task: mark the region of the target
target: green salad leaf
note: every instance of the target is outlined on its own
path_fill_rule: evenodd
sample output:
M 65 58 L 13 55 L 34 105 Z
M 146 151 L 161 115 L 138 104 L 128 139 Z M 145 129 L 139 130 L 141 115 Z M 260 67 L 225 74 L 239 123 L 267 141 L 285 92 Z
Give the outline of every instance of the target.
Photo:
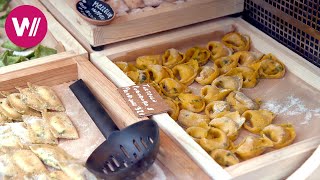
M 51 55 L 53 54 L 57 54 L 57 50 L 56 50 L 52 48 L 47 47 L 42 45 L 40 45 L 35 49 L 34 54 L 34 56 L 30 58 L 33 59 L 38 58 Z
M 2 47 L 10 50 L 17 51 L 22 51 L 26 49 L 27 48 L 20 47 L 12 43 L 12 42 L 8 40 L 4 42 L 1 46 Z
M 25 61 L 27 61 L 27 58 L 26 58 L 22 56 L 7 56 L 3 61 L 3 62 L 6 66 L 18 63 Z

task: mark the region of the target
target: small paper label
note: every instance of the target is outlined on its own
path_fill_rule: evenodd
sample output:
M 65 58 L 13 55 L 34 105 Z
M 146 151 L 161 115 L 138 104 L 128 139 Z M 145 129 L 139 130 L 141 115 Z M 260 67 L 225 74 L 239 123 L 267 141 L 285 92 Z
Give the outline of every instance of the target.
M 127 87 L 119 88 L 118 90 L 129 106 L 138 117 L 142 117 L 163 113 L 169 111 L 169 107 L 162 98 L 157 92 L 154 88 L 154 87 L 148 84 L 143 84 L 139 85 L 135 85 Z
M 98 0 L 80 0 L 76 5 L 77 10 L 83 15 L 87 17 L 95 20 L 99 20 L 104 21 L 112 19 L 115 14 L 112 8 L 107 4 L 102 1 Z

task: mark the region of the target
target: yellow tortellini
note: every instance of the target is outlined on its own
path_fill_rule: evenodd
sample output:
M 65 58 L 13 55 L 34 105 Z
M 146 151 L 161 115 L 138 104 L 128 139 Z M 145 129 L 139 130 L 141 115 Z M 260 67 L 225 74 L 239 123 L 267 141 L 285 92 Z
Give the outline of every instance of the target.
M 126 62 L 118 61 L 114 63 L 124 72 L 135 71 L 139 70 L 132 64 L 130 64 Z
M 194 112 L 201 112 L 205 107 L 205 101 L 199 96 L 192 94 L 184 93 L 180 93 L 182 94 L 179 94 L 178 98 L 180 102 L 182 110 L 183 109 L 185 109 Z
M 272 122 L 275 117 L 274 113 L 270 112 L 272 111 L 265 110 L 259 109 L 261 110 L 249 110 L 245 111 L 242 115 L 246 120 L 245 125 L 244 123 L 244 128 L 253 133 L 260 133 L 261 130 L 272 123 Z
M 198 141 L 199 140 L 202 138 L 206 138 L 208 134 L 208 130 L 210 129 L 202 127 L 194 126 L 195 127 L 190 127 L 186 129 L 186 132 L 191 136 Z
M 226 98 L 226 101 L 230 104 L 233 109 L 237 111 L 241 114 L 245 112 L 247 110 L 255 110 L 259 108 L 259 105 L 255 102 L 249 98 L 243 93 L 239 91 L 233 91 L 235 92 L 231 92 Z
M 247 136 L 240 144 L 235 147 L 235 154 L 239 156 L 240 158 L 244 160 L 252 158 L 257 156 L 263 153 L 267 148 L 272 147 L 273 147 L 273 145 L 272 141 L 267 138 L 263 137 L 261 137 Z
M 149 84 L 153 86 L 158 93 L 159 95 L 163 96 L 163 94 L 159 85 L 159 84 L 153 81 Z
M 213 67 L 205 66 L 200 68 L 201 71 L 200 72 L 198 76 L 195 80 L 200 84 L 203 85 L 207 85 L 211 84 L 213 80 L 217 78 L 219 76 L 220 72 L 219 68 L 215 65 Z
M 207 116 L 211 119 L 218 117 L 220 117 L 227 113 L 228 111 L 229 113 L 230 108 L 229 104 L 225 101 L 213 101 L 209 103 L 205 108 L 205 112 Z
M 188 85 L 192 84 L 194 80 L 197 75 L 199 68 L 198 62 L 195 60 L 191 60 L 186 63 L 177 65 L 172 69 L 173 73 L 173 74 L 179 82 L 183 84 Z
M 188 90 L 187 86 L 186 86 L 171 78 L 164 78 L 166 79 L 161 80 L 159 84 L 161 90 L 163 94 L 169 97 L 175 97 L 179 95 L 179 94 L 184 92 L 188 92 Z
M 230 89 L 220 89 L 215 86 L 207 85 L 203 87 L 202 87 L 200 92 L 200 96 L 204 99 L 207 104 L 208 104 L 213 101 L 219 101 L 224 99 L 232 90 Z
M 150 81 L 155 81 L 153 82 L 159 83 L 162 79 L 167 78 L 173 78 L 173 74 L 172 70 L 164 66 L 158 65 L 148 65 L 147 68 L 147 74 L 149 74 Z
M 209 152 L 216 149 L 227 149 L 229 146 L 229 140 L 225 132 L 217 128 L 213 128 L 213 127 L 209 129 L 208 132 L 207 136 L 205 138 L 201 138 L 199 141 L 200 146 L 205 150 Z
M 259 61 L 263 55 L 262 53 L 246 51 L 240 51 L 235 53 L 231 56 L 236 59 L 237 59 L 238 63 L 238 66 L 244 66 L 249 67 L 253 64 Z
M 257 82 L 258 74 L 256 70 L 255 72 L 252 68 L 246 67 L 237 67 L 232 69 L 224 75 L 229 76 L 237 76 L 235 75 L 241 74 L 243 79 L 243 82 L 242 87 L 245 88 L 252 88 L 256 86 Z
M 127 72 L 127 76 L 134 82 L 137 84 L 148 83 L 150 80 L 150 76 L 147 71 L 143 70 L 139 70 L 137 71 L 131 71 Z
M 259 52 L 249 51 L 251 46 L 250 37 L 236 32 L 231 32 L 224 35 L 221 41 L 210 41 L 205 48 L 197 46 L 191 47 L 184 52 L 174 48 L 168 49 L 161 55 L 143 56 L 137 58 L 134 64 L 123 62 L 114 62 L 137 84 L 148 83 L 154 87 L 170 108 L 168 114 L 188 133 L 190 137 L 209 153 L 214 160 L 224 167 L 231 166 L 247 159 L 255 157 L 261 154 L 269 147 L 277 149 L 291 144 L 296 136 L 294 128 L 289 124 L 271 125 L 275 116 L 272 112 L 260 109 L 261 101 L 251 99 L 242 92 L 242 88 L 254 88 L 259 82 L 259 78 L 282 78 L 285 74 L 285 66 L 272 54 L 265 55 Z M 0 124 L 10 121 L 7 117 L 2 115 L 0 110 Z M 242 130 L 252 135 L 243 137 Z M 40 111 L 41 107 L 33 109 Z M 242 142 L 236 146 L 235 142 Z
M 209 124 L 209 125 L 220 129 L 225 132 L 230 140 L 234 141 L 238 137 L 239 131 L 245 121 L 245 119 L 241 117 L 240 116 L 238 112 L 228 112 L 230 113 L 225 113 L 225 115 L 224 116 L 213 119 L 211 121 Z
M 171 49 L 166 50 L 163 56 L 162 57 L 162 64 L 167 67 L 171 68 L 178 64 L 181 64 L 185 62 L 185 58 L 184 54 L 175 49 L 171 48 Z
M 200 123 L 209 123 L 210 119 L 205 115 L 199 114 L 186 110 L 182 109 L 178 117 L 178 121 L 182 126 L 187 128 L 195 126 L 198 126 L 202 124 Z
M 216 149 L 212 151 L 211 151 L 210 155 L 217 163 L 223 167 L 228 167 L 236 164 L 240 162 L 239 160 L 233 152 L 229 150 L 221 149 Z
M 226 47 L 223 43 L 216 41 L 212 41 L 207 44 L 207 48 L 211 53 L 211 59 L 214 61 L 219 58 L 231 55 L 232 54 L 232 50 Z
M 277 149 L 284 147 L 292 143 L 294 140 L 296 136 L 296 133 L 293 126 L 290 124 L 281 124 L 277 125 L 275 124 L 271 124 L 267 126 L 261 131 L 262 136 L 264 136 L 269 139 L 273 142 L 273 147 Z
M 161 56 L 159 55 L 151 55 L 147 56 L 142 56 L 137 58 L 136 61 L 136 67 L 142 70 L 147 69 L 148 66 L 151 65 L 157 65 L 155 64 L 161 65 Z
M 207 49 L 199 47 L 194 47 L 189 49 L 188 49 L 185 54 L 185 57 L 186 61 L 192 60 L 196 60 L 197 61 L 199 65 L 204 65 L 209 61 L 210 57 L 211 56 L 210 51 L 207 50 Z
M 236 59 L 231 56 L 225 56 L 227 57 L 222 57 L 215 60 L 214 63 L 220 70 L 221 74 L 224 74 L 231 70 L 233 68 L 237 67 L 238 65 L 238 59 Z
M 245 35 L 241 35 L 241 34 L 236 32 L 232 32 L 223 36 L 222 41 L 226 46 L 232 49 L 236 52 L 239 51 L 248 51 L 250 48 L 250 40 L 249 36 Z
M 274 55 L 270 54 L 264 56 L 263 57 L 258 64 L 259 69 L 258 70 L 260 78 L 282 78 L 285 74 L 286 71 L 285 68 L 284 64 L 277 59 Z
M 239 91 L 242 88 L 243 84 L 243 78 L 241 74 L 237 74 L 236 76 L 220 76 L 217 78 L 212 82 L 212 86 L 214 86 L 220 89 L 227 89 Z
M 164 98 L 165 101 L 168 106 L 169 104 L 170 110 L 169 109 L 168 113 L 172 119 L 177 120 L 178 118 L 180 109 L 179 104 L 177 101 L 170 98 Z

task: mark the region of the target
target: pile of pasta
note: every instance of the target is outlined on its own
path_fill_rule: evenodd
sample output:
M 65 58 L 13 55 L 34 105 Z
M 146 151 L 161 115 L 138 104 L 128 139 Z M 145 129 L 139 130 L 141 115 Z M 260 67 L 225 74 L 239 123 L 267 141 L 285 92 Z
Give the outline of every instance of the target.
M 19 93 L 0 92 L 3 98 L 0 98 L 0 179 L 96 179 L 94 175 L 89 172 L 81 163 L 63 150 L 57 146 L 59 139 L 75 139 L 79 138 L 77 131 L 69 118 L 65 112 L 65 108 L 60 100 L 53 90 L 47 86 L 39 86 L 28 83 L 28 88 L 17 88 Z M 47 169 L 46 166 L 51 167 L 51 170 Z
M 296 136 L 294 128 L 291 124 L 271 124 L 275 118 L 275 114 L 267 110 L 259 108 L 261 102 L 253 100 L 240 91 L 243 88 L 251 88 L 255 87 L 260 78 L 282 78 L 285 74 L 285 68 L 284 64 L 271 54 L 264 55 L 260 53 L 250 51 L 250 37 L 236 32 L 232 32 L 223 36 L 222 41 L 212 41 L 208 43 L 206 48 L 200 47 L 193 47 L 183 53 L 175 49 L 169 49 L 162 55 L 141 56 L 136 59 L 135 64 L 131 64 L 126 62 L 116 62 L 117 66 L 131 78 L 136 84 L 149 83 L 153 85 L 158 92 L 165 100 L 171 108 L 169 115 L 180 124 L 193 139 L 205 150 L 210 154 L 213 159 L 223 167 L 227 167 L 262 154 L 268 148 L 281 148 L 292 143 Z M 239 133 L 242 128 L 251 133 L 238 144 L 236 146 L 234 141 L 237 140 Z M 189 88 L 191 84 L 201 87 L 200 94 L 193 93 Z
M 117 16 L 122 16 L 122 15 L 139 13 L 156 9 L 156 8 L 160 8 L 174 6 L 178 4 L 183 3 L 186 1 L 193 1 L 191 0 L 103 0 L 111 6 L 116 13 Z

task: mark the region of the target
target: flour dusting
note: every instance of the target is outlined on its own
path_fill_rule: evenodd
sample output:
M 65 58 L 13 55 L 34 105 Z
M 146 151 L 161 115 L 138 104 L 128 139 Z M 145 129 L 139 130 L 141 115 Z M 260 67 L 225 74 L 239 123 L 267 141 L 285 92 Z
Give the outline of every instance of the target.
M 271 111 L 276 114 L 282 114 L 288 116 L 293 116 L 302 115 L 304 118 L 302 122 L 300 124 L 305 125 L 303 124 L 308 124 L 312 119 L 320 117 L 320 108 L 312 109 L 307 107 L 304 103 L 300 98 L 293 95 L 289 95 L 291 96 L 286 97 L 286 99 L 280 100 L 271 100 L 264 102 L 261 106 L 262 109 L 266 109 Z

